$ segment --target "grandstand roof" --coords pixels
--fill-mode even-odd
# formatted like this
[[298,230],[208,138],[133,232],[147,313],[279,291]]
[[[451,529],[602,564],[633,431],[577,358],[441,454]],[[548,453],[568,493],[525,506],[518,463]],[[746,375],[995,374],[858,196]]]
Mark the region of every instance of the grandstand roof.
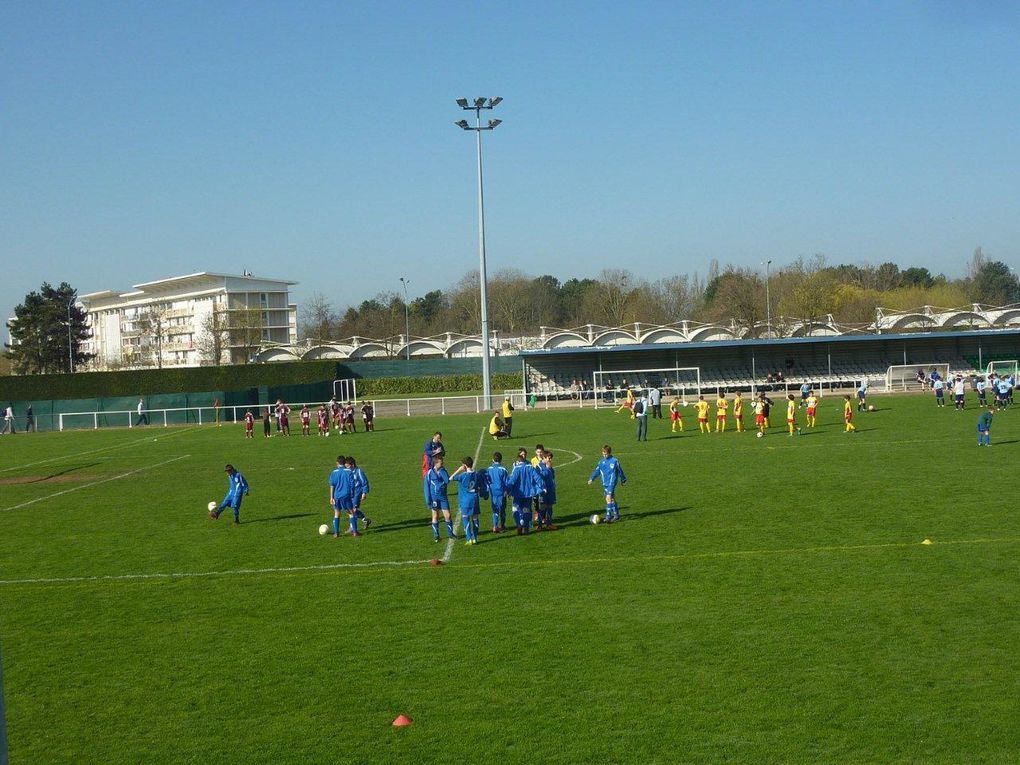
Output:
[[520,355],[525,358],[598,353],[632,353],[636,351],[651,351],[678,350],[688,352],[695,349],[711,349],[743,347],[796,346],[819,344],[835,344],[869,342],[903,341],[925,339],[951,340],[955,338],[963,339],[987,337],[994,338],[1014,336],[1020,343],[1020,328],[992,329],[956,331],[837,335],[806,337],[787,337],[701,341],[674,343],[653,343],[549,348],[521,350]]

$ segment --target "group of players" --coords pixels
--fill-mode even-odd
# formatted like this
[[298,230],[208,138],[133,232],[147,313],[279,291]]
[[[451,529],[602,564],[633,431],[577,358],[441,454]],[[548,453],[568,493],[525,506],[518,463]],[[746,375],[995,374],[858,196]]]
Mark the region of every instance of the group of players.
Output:
[[[994,398],[994,408],[1003,409],[1012,404],[1016,379],[1015,375],[999,375],[993,372],[985,376],[977,378],[973,385],[981,408],[990,406],[988,399],[989,392]],[[951,390],[954,398],[954,409],[965,410],[967,385],[963,375],[959,373],[944,381],[937,370],[932,369],[926,377],[922,379],[923,370],[918,370],[918,380],[934,393],[936,406],[944,408],[946,389]]]
[[[715,401],[715,426],[713,430],[710,420],[712,405],[702,394],[691,406],[695,409],[699,433],[724,433],[727,429],[731,407],[736,432],[745,432],[744,407],[747,402],[753,411],[755,424],[759,437],[764,436],[771,426],[771,412],[776,403],[763,391],[746,401],[738,391],[730,400],[724,391],[718,391]],[[786,419],[788,434],[792,436],[800,432],[798,421],[798,410],[806,409],[806,425],[810,428],[816,427],[818,406],[822,396],[806,383],[801,389],[801,397],[799,403],[792,392],[786,396]],[[638,440],[646,433],[646,428],[639,418],[647,418],[651,406],[653,417],[657,407],[649,403],[644,395],[631,395],[617,411],[630,410],[632,419],[639,419]],[[683,410],[688,404],[675,395],[669,406],[672,433],[684,432]],[[847,394],[843,396],[843,410],[844,432],[856,432],[854,421],[855,406],[851,395]],[[857,391],[856,411],[868,411],[866,382]]]
[[[357,432],[355,421],[355,405],[351,402],[341,403],[334,397],[328,403],[320,404],[316,413],[318,436],[330,436],[331,428],[340,434]],[[289,423],[291,407],[279,399],[275,405],[266,407],[262,417],[264,438],[270,438],[273,434],[273,422],[276,421],[276,435],[291,436]],[[372,401],[363,401],[360,409],[365,433],[374,431],[375,410]],[[305,436],[310,435],[312,413],[308,405],[304,404],[300,410],[301,434]],[[254,439],[255,414],[249,408],[244,415],[245,439]]]
[[[530,534],[533,526],[536,531],[556,531],[553,518],[557,495],[554,453],[538,443],[530,460],[526,448],[518,449],[511,467],[507,469],[503,464],[503,454],[498,451],[494,452],[491,465],[483,469],[476,469],[473,458],[465,456],[452,475],[445,469],[446,455],[441,432],[436,432],[425,444],[422,455],[422,478],[424,501],[431,514],[432,539],[439,543],[441,518],[448,539],[456,539],[448,491],[451,483],[458,483],[458,505],[465,533],[466,545],[477,544],[480,527],[481,504],[484,499],[491,503],[492,534],[505,533],[507,504],[509,500],[516,534],[522,536]],[[604,521],[609,523],[619,520],[619,511],[615,496],[617,483],[626,483],[626,477],[609,444],[602,447],[602,458],[592,473],[588,484],[600,477],[605,494],[606,510]]]

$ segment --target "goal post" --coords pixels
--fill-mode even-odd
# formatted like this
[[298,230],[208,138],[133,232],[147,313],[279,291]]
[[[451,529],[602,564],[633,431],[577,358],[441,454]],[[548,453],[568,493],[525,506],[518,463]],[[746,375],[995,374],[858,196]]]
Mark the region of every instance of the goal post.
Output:
[[333,395],[339,401],[344,401],[353,402],[358,400],[357,395],[357,386],[355,378],[344,378],[334,380],[333,385]]
[[593,390],[595,397],[595,408],[611,406],[618,406],[618,399],[625,397],[625,389],[646,390],[651,387],[658,387],[663,397],[678,396],[686,403],[688,397],[696,398],[701,392],[700,367],[667,367],[623,370],[601,370],[593,372]]
[[932,372],[937,372],[940,378],[944,381],[948,379],[950,367],[949,363],[931,363],[900,365],[893,365],[887,368],[885,380],[885,392],[916,390],[923,390],[930,384]]
[[1020,365],[1017,360],[1000,360],[988,362],[986,369],[986,377],[995,374],[1001,377],[1017,376]]

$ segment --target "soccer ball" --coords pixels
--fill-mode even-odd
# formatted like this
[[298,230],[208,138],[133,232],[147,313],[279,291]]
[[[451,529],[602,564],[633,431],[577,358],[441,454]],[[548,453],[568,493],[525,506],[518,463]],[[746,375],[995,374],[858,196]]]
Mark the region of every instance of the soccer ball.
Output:
[[328,437],[330,436],[330,432],[328,429],[325,434],[326,437]]
[[601,516],[597,513],[590,515],[590,522],[594,525],[598,525],[601,521]]
[[874,412],[875,410],[875,406],[873,405],[869,405],[867,409],[870,412]]
[[764,436],[764,432],[760,431],[758,431],[756,435],[757,438],[763,438]]
[[318,530],[320,535],[325,535],[327,534],[329,530],[329,526],[326,524],[321,524]]

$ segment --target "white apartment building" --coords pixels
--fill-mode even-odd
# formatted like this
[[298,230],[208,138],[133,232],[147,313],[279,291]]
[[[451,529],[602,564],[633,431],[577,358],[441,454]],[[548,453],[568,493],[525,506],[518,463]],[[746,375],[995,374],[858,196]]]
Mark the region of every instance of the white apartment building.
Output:
[[192,366],[250,361],[262,345],[295,343],[297,336],[296,305],[289,302],[289,288],[297,282],[260,278],[249,274],[237,275],[202,272],[135,285],[129,292],[104,291],[81,295],[78,303],[86,310],[92,336],[84,349],[95,355],[92,367],[101,370],[127,367]]

